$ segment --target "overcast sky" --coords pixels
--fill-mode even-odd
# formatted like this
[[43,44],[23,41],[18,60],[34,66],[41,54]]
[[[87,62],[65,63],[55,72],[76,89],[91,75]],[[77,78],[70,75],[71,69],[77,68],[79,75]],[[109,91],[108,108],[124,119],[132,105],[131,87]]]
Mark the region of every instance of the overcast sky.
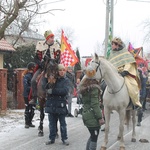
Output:
[[[63,26],[69,27],[73,29],[75,34],[75,39],[72,48],[74,49],[79,46],[80,54],[82,56],[89,56],[94,53],[98,43],[102,44],[104,40],[105,36],[106,7],[105,2],[107,0],[65,0],[59,3],[55,3],[43,7],[48,8],[52,8],[65,9],[65,11],[53,11],[54,15],[46,15],[46,22],[38,27],[39,33],[43,34],[45,30],[51,29],[54,33],[58,27],[59,28]],[[114,0],[115,3],[114,8],[114,36],[119,36],[124,40],[126,44],[130,41],[135,48],[142,46],[144,47],[144,51],[149,51],[147,44],[143,43],[143,39],[144,35],[143,27],[141,23],[149,18],[150,14],[150,3],[122,0]]]

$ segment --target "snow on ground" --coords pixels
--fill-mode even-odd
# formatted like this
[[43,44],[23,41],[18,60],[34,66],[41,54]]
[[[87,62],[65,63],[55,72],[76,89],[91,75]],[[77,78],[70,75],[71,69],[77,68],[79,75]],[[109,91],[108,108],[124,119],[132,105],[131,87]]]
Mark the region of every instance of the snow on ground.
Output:
[[[21,125],[21,126],[24,125],[25,121],[24,120],[24,109],[16,109],[12,110],[11,109],[7,110],[6,114],[0,114],[0,133],[4,132],[8,132],[13,129]],[[35,114],[33,121],[35,120],[39,120],[39,111],[37,110],[36,109]]]
[[[21,127],[24,126],[25,123],[24,118],[24,109],[8,109],[6,113],[7,114],[0,114],[0,133],[1,135],[3,131],[5,133],[10,131],[11,131],[11,130],[19,127],[20,125]],[[39,125],[40,117],[40,112],[37,110],[35,110],[35,115],[33,119],[33,125],[34,123],[37,127]],[[72,109],[72,114],[74,114],[74,109],[77,108],[78,110],[78,105],[76,103],[76,98],[73,98]],[[45,114],[45,118],[44,119],[45,123],[48,123],[48,119],[47,114]]]

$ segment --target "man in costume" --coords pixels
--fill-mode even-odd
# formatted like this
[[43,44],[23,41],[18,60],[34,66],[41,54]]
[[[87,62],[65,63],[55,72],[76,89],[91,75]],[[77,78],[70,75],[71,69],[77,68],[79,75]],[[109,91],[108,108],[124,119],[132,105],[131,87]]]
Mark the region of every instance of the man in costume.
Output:
[[54,35],[51,30],[47,30],[49,31],[45,31],[44,36],[46,40],[47,41],[39,41],[36,46],[36,54],[34,60],[35,58],[35,63],[37,64],[36,67],[34,75],[31,81],[32,95],[32,100],[29,102],[32,104],[36,104],[37,98],[37,82],[36,80],[37,78],[45,68],[46,64],[49,58],[50,59],[55,59],[57,63],[60,63],[60,45],[56,42],[54,40]]
[[133,104],[136,108],[142,107],[142,106],[139,100],[140,82],[139,75],[137,69],[136,61],[135,60],[131,53],[125,48],[125,45],[120,38],[115,37],[112,41],[112,50],[109,57],[109,61],[115,66],[120,74],[124,77],[126,86],[127,86],[128,92]]

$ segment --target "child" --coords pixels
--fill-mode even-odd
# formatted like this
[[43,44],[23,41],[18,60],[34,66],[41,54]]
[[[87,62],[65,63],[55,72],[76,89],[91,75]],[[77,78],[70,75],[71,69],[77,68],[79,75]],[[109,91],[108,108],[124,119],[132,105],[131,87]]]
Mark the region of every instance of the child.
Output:
[[36,126],[32,124],[32,120],[34,116],[34,108],[35,106],[31,104],[29,104],[29,95],[31,87],[31,79],[32,79],[35,67],[35,63],[34,62],[30,62],[27,66],[27,68],[23,73],[23,85],[24,89],[23,93],[25,105],[25,128],[34,127]]

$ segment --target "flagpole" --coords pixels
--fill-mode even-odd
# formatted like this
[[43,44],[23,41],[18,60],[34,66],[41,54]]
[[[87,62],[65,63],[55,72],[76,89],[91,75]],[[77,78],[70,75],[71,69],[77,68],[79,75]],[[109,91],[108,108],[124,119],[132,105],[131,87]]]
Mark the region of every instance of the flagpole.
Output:
[[104,50],[105,54],[104,52],[105,59],[106,58],[107,52],[108,41],[109,31],[109,14],[110,6],[109,8],[110,4],[109,6],[109,0],[107,0],[106,3],[106,20],[105,33],[105,52]]

